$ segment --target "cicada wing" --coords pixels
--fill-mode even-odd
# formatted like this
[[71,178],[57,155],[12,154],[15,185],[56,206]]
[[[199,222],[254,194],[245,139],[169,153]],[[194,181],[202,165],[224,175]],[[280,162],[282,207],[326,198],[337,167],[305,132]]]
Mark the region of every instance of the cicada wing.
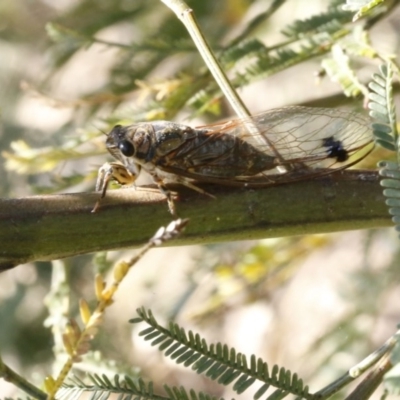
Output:
[[340,109],[300,107],[282,107],[257,114],[248,119],[235,119],[207,127],[217,132],[223,132],[238,136],[250,143],[261,151],[277,158],[277,162],[283,166],[291,165],[291,169],[303,166],[321,168],[341,168],[354,161],[349,157],[373,142],[369,119],[359,112]]
[[[184,154],[193,156],[196,161],[191,168],[183,168],[181,163],[170,163],[158,167],[165,173],[169,175],[170,181],[174,182],[174,176],[184,177],[195,181],[234,186],[261,187],[314,178],[351,166],[364,157],[372,148],[368,145],[373,143],[369,120],[358,112],[332,109],[297,107],[288,107],[272,110],[255,115],[250,119],[237,119],[198,128],[204,130],[211,140],[207,141],[207,150],[203,153],[206,147],[197,147]],[[265,169],[251,175],[251,170],[241,169],[213,153],[213,149],[216,151],[229,135],[236,136],[250,144],[258,151],[271,157],[266,157]],[[244,146],[240,145],[237,150],[239,155],[246,154]],[[221,173],[221,165],[223,170],[229,169],[229,173]],[[261,157],[255,152],[255,157]]]
[[351,155],[373,143],[372,132],[369,119],[358,112],[339,109],[333,109],[298,107],[289,107],[254,116],[254,120],[259,129],[261,136],[265,137],[266,144],[265,151],[272,151],[267,148],[273,146],[273,151],[280,154],[286,164],[302,164],[312,167],[324,168],[331,167],[342,167],[347,163],[352,162]]

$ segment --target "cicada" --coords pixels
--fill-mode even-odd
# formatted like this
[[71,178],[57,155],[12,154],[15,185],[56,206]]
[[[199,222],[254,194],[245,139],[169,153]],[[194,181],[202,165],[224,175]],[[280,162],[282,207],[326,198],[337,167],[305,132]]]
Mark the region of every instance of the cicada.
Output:
[[238,118],[210,125],[193,127],[168,121],[158,121],[138,123],[126,126],[116,125],[107,136],[106,143],[107,150],[121,163],[106,164],[100,168],[96,188],[102,191],[101,198],[105,196],[109,181],[113,179],[122,184],[133,184],[141,170],[148,172],[161,191],[166,195],[171,213],[175,214],[175,208],[171,193],[167,187],[167,183],[179,183],[202,193],[207,194],[197,183],[204,182],[230,186],[259,187],[269,186],[312,178],[354,165],[369,153],[373,146],[372,133],[369,120],[358,112],[339,109],[296,107],[285,107],[264,112],[245,119]]

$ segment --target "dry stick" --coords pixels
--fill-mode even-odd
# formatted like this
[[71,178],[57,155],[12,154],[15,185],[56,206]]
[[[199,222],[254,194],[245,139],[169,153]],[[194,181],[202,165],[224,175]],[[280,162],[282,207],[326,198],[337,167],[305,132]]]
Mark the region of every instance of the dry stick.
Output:
[[312,395],[319,399],[324,399],[328,398],[353,381],[366,371],[376,364],[384,357],[388,355],[392,350],[398,341],[400,336],[400,331],[397,331],[394,335],[389,338],[381,347],[372,353],[354,367],[350,368],[348,372],[331,384],[317,392]]
[[192,10],[184,1],[178,0],[161,0],[164,4],[172,10],[182,22],[185,26],[203,59],[218,85],[237,115],[242,118],[250,117],[250,113],[233,87],[230,82],[212,51],[201,31],[198,25]]
[[369,399],[376,390],[380,384],[381,384],[386,373],[394,367],[391,360],[391,354],[387,353],[379,361],[363,380],[356,388],[353,392],[348,395],[345,400],[360,400]]

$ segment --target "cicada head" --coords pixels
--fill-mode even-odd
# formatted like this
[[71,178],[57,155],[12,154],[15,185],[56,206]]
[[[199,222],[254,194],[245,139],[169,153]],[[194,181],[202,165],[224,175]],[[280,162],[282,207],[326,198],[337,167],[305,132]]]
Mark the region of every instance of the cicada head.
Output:
[[154,163],[158,159],[166,156],[181,146],[195,134],[195,130],[187,126],[177,124],[167,121],[154,121],[150,123],[139,123],[126,126],[116,125],[108,135],[106,142],[106,146],[108,150],[114,157],[122,162],[127,166],[134,160],[134,162],[143,165],[147,163]]
[[106,142],[106,146],[109,152],[117,159],[124,163],[127,167],[133,163],[143,163],[149,161],[152,157],[154,150],[153,130],[150,124],[135,124],[127,126],[116,125],[108,135]]

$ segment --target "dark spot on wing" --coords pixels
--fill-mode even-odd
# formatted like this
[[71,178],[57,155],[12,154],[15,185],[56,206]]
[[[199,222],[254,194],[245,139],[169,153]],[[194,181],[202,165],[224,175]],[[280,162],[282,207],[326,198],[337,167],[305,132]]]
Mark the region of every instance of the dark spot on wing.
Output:
[[326,148],[327,152],[327,156],[330,158],[335,158],[337,162],[342,162],[346,161],[349,157],[348,153],[346,149],[345,150],[342,143],[340,140],[336,140],[332,137],[328,137],[328,138],[323,139],[323,146]]

